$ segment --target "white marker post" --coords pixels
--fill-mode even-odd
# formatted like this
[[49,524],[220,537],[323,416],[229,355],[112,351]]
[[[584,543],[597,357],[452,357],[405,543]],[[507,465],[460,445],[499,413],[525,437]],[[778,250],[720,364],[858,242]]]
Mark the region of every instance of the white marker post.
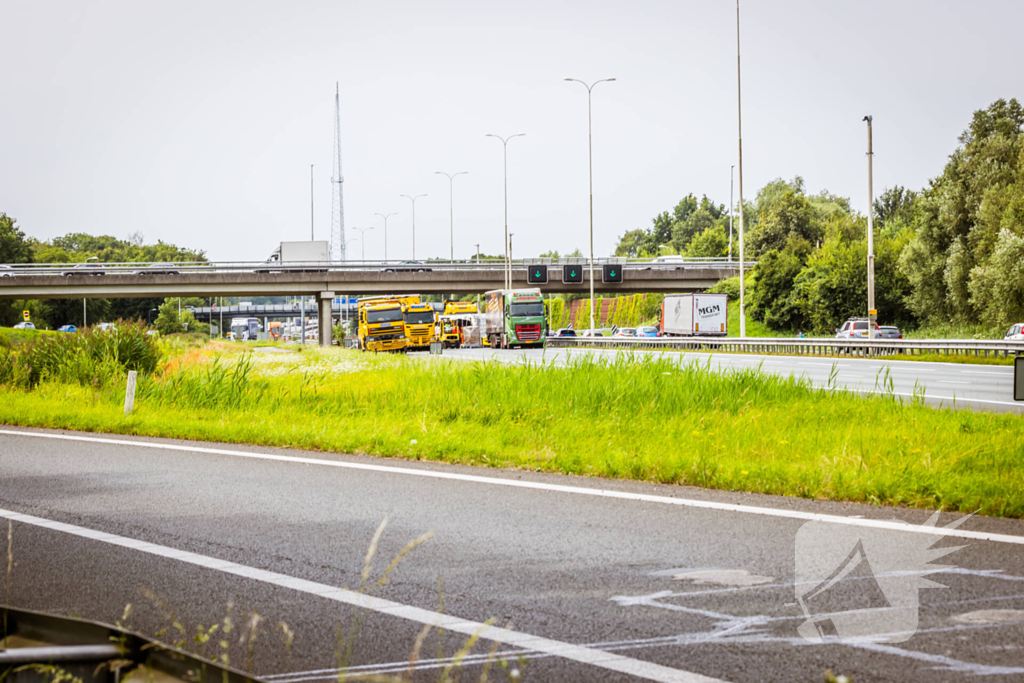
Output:
[[136,387],[137,373],[136,371],[129,371],[127,379],[126,393],[124,407],[124,415],[130,415],[133,411]]

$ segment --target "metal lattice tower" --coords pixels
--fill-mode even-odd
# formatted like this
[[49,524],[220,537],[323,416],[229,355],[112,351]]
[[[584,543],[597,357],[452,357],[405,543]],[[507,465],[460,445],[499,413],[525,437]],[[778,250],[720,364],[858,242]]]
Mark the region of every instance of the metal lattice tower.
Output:
[[330,257],[333,262],[345,262],[347,258],[347,243],[345,231],[343,193],[343,183],[340,130],[340,99],[338,85],[336,82],[336,115],[334,141],[334,165],[332,175],[332,211]]

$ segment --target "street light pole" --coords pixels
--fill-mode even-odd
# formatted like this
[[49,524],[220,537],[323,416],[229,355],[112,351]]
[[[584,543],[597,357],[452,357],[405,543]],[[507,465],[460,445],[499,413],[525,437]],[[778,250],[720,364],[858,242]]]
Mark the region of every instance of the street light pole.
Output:
[[741,93],[740,42],[740,25],[739,0],[736,1],[737,22],[737,79],[738,113],[738,154],[739,176],[738,188],[739,200],[739,262],[740,294],[740,338],[746,338],[745,311],[745,288],[744,275],[745,243],[743,200],[743,167],[742,144],[742,116]]
[[594,86],[601,82],[611,82],[617,79],[609,78],[599,80],[589,85],[582,80],[571,78],[565,78],[564,81],[571,81],[580,83],[587,89],[588,97],[588,158],[589,176],[590,232],[590,330],[595,329],[594,306],[594,257],[593,234],[593,189],[592,166],[592,118],[591,93]]
[[414,261],[416,259],[415,252],[415,203],[416,199],[427,196],[427,194],[420,194],[415,196],[405,195],[400,195],[400,197],[404,197],[410,199],[412,206],[412,257]]
[[454,253],[453,222],[453,183],[454,177],[469,173],[464,171],[451,174],[439,171],[435,171],[435,174],[445,175],[449,179],[450,187],[450,260],[454,262]]
[[504,227],[505,257],[506,262],[505,275],[505,289],[511,289],[511,263],[508,245],[509,237],[508,229],[507,210],[508,205],[507,200],[507,142],[511,139],[516,137],[525,136],[524,132],[503,138],[500,136],[492,134],[485,134],[485,137],[493,137],[499,139],[503,144],[504,176],[504,219],[505,223]]
[[387,222],[388,218],[394,215],[397,215],[397,212],[393,212],[387,214],[375,213],[376,216],[381,216],[384,220],[384,252],[385,258],[384,260],[386,264],[388,260],[387,247]]
[[372,226],[367,228],[361,228],[355,227],[351,229],[360,231],[362,237],[361,244],[361,250],[362,260],[365,264],[365,242],[366,244],[365,236],[365,232],[375,229]]
[[730,206],[729,229],[728,259],[731,263],[732,257],[733,229],[733,216],[734,212],[733,193],[733,172],[735,167],[734,165],[730,167]]
[[867,135],[868,183],[868,197],[867,216],[868,220],[867,237],[867,281],[868,313],[868,338],[875,339],[875,328],[877,313],[875,305],[875,285],[874,270],[875,260],[873,246],[873,160],[872,127],[873,117],[869,115],[864,117],[863,121],[867,122]]
[[313,172],[314,166],[312,163],[310,166],[310,190],[311,213],[311,241],[314,241],[314,177]]

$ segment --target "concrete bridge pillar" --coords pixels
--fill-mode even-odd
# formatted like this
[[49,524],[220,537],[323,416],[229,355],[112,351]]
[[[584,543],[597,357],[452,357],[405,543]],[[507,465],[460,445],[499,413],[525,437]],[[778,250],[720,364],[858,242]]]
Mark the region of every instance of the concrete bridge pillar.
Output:
[[329,347],[332,342],[332,328],[333,318],[332,307],[334,296],[334,292],[330,291],[321,291],[318,296],[319,344],[323,347]]

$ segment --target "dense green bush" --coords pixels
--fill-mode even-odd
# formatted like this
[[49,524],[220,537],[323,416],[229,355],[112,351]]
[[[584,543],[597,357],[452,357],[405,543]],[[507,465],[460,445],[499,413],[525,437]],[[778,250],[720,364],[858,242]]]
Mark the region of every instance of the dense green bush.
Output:
[[161,353],[154,339],[148,335],[143,324],[122,323],[108,330],[88,328],[78,333],[47,335],[14,350],[0,349],[0,384],[13,384],[26,387],[32,387],[45,380],[82,385],[105,386],[111,383],[119,383],[129,370],[151,374],[158,365]]

